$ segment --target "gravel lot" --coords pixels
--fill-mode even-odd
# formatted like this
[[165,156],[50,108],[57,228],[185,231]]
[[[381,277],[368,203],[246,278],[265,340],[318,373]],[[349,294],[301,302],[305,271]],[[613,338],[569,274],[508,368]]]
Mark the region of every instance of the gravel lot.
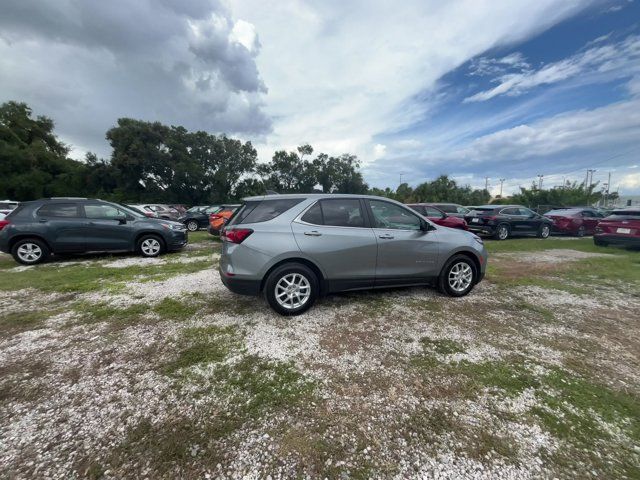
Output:
[[188,250],[150,261],[127,255],[77,257],[34,267],[17,267],[8,256],[0,255],[0,474],[1,478],[318,478],[640,478],[640,253],[594,247],[589,239],[487,241],[492,254],[487,279],[468,297],[450,300],[429,287],[343,294],[326,297],[304,316],[286,319],[271,312],[262,299],[234,296],[223,287],[216,272],[219,245],[200,232]]

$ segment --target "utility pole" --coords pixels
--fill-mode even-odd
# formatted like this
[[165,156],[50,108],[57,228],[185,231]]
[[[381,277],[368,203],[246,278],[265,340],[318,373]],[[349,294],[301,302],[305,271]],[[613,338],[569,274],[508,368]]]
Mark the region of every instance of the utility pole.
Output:
[[400,173],[399,176],[399,183],[400,181],[399,185],[402,185],[402,178],[404,174],[405,173]]
[[588,169],[587,172],[587,185],[586,183],[587,188],[591,187],[591,186],[593,183],[593,173],[597,172],[596,171],[596,169]]
[[543,179],[544,175],[539,174],[537,175],[538,179],[538,189],[540,190],[542,189]]
[[485,190],[489,191],[488,190],[489,184],[489,177],[485,177]]
[[503,184],[505,180],[506,179],[502,178],[500,180],[500,198],[502,198],[503,190]]

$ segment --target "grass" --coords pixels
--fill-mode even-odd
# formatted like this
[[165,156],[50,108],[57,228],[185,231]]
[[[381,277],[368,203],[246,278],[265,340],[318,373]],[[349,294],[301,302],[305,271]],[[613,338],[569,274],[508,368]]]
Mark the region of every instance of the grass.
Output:
[[41,328],[46,320],[60,311],[56,309],[57,310],[28,310],[15,312],[3,313],[0,314],[0,334],[5,335],[11,335],[25,331]]
[[124,282],[141,281],[139,282],[160,281],[176,275],[192,273],[206,269],[211,268],[211,263],[206,260],[189,263],[169,262],[165,264],[144,266],[133,266],[122,268],[108,268],[100,265],[90,264],[73,265],[60,268],[45,268],[37,267],[20,272],[14,272],[10,275],[0,275],[0,290],[8,291],[29,288],[34,288],[46,292],[66,292],[81,293],[99,290],[108,285],[124,287]]

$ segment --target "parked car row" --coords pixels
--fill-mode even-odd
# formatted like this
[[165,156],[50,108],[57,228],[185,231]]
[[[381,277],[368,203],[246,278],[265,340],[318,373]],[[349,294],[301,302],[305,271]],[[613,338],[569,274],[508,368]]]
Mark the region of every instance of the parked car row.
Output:
[[640,248],[640,208],[635,208],[632,207],[623,209],[613,210],[610,215],[599,221],[595,228],[594,237],[594,243],[601,246],[614,245]]
[[67,198],[52,198],[28,202],[23,202],[0,221],[0,251],[11,254],[18,263],[29,265],[37,264],[47,259],[50,254],[73,253],[81,253],[95,251],[124,251],[137,252],[144,257],[154,257],[166,251],[178,250],[188,243],[188,234],[183,224],[169,220],[146,217],[137,210],[124,205],[93,199]]

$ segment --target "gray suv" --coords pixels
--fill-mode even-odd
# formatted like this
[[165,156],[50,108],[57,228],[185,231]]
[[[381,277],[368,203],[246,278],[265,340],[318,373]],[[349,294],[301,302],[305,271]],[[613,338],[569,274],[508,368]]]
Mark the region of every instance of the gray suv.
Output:
[[42,262],[52,253],[79,253],[93,251],[136,251],[144,257],[154,257],[166,251],[179,249],[187,245],[188,237],[186,229],[181,223],[165,220],[151,219],[123,205],[98,200],[74,198],[53,198],[22,203],[0,222],[0,251],[12,254],[16,261],[26,265],[30,265]]
[[283,315],[297,315],[309,309],[320,295],[350,290],[429,284],[435,284],[443,293],[457,297],[467,295],[484,276],[488,256],[482,241],[478,236],[465,231],[438,226],[400,203],[382,197],[355,195],[296,194],[292,195],[274,195],[246,198],[222,232],[223,246],[219,267],[222,282],[233,292],[250,295],[263,293],[272,308]]

